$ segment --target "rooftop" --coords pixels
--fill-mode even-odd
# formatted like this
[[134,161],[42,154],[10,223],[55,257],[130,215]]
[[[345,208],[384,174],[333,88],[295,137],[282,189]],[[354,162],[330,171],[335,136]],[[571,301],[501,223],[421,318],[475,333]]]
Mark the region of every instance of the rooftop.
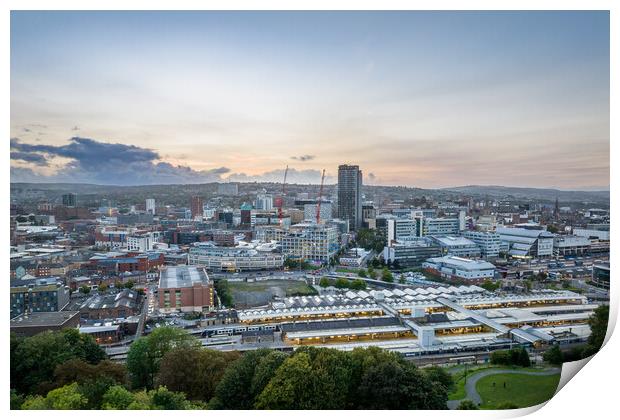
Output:
[[160,273],[159,288],[184,288],[191,287],[195,284],[199,283],[206,286],[209,282],[209,279],[204,269],[194,266],[175,266],[171,267],[168,267]]
[[48,326],[61,326],[80,313],[76,311],[61,311],[59,312],[35,312],[27,314],[23,314],[11,319],[10,324],[11,327],[25,327]]

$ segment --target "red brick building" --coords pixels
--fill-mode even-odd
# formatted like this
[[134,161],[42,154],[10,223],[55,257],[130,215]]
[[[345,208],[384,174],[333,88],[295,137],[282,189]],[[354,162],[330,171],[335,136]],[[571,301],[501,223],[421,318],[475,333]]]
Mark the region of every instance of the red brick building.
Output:
[[212,310],[214,306],[214,290],[213,283],[209,278],[205,270],[202,268],[194,266],[175,266],[167,268],[160,273],[160,278],[158,291],[159,307],[160,312],[168,313],[180,311],[183,312],[206,312]]

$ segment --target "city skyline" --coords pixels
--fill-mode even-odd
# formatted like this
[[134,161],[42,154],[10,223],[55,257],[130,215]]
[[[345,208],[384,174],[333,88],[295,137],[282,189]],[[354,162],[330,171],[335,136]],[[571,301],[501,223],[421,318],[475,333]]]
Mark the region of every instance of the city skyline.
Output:
[[125,185],[238,181],[281,181],[285,165],[289,165],[289,182],[319,184],[321,169],[327,168],[326,183],[336,183],[336,166],[347,161],[364,170],[364,184],[435,188],[468,185],[495,185],[578,190],[609,189],[609,14],[605,12],[377,12],[12,12],[11,24],[11,181],[76,182]]

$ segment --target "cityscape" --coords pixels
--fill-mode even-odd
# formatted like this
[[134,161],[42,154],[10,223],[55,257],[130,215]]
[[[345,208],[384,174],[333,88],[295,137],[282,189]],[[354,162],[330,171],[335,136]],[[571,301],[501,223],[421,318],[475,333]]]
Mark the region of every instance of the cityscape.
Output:
[[[598,116],[599,103],[590,110],[592,117],[570,133],[569,139],[545,130],[556,158],[539,165],[536,146],[506,135],[506,149],[494,140],[466,151],[439,140],[432,158],[425,142],[410,141],[411,150],[422,155],[419,165],[403,143],[382,139],[390,154],[344,139],[348,152],[329,147],[328,135],[315,143],[299,140],[275,153],[270,139],[257,146],[268,129],[254,120],[257,141],[237,144],[219,140],[217,146],[173,142],[105,141],[105,130],[76,110],[74,128],[55,116],[35,127],[47,104],[25,104],[33,93],[22,87],[29,74],[19,75],[12,85],[10,217],[10,264],[11,410],[94,409],[517,409],[545,403],[557,390],[563,363],[590,357],[602,347],[609,315],[610,257],[609,114]],[[88,12],[82,16],[95,25],[119,21],[120,34],[134,18],[137,31],[168,18],[173,39],[184,36],[175,25],[198,19],[228,40],[226,31],[253,14],[193,15]],[[12,14],[12,71],[28,63],[21,48],[33,44],[35,22],[51,26],[76,19],[76,12],[21,12]],[[574,12],[537,16],[569,34],[568,23],[608,22],[601,39],[606,43],[607,74],[601,90],[609,89],[608,13]],[[348,30],[371,19],[383,30],[399,13],[349,15]],[[300,16],[257,13],[255,22],[274,21],[277,33],[286,18],[296,22]],[[327,23],[345,16],[309,14],[308,18]],[[598,77],[597,56],[591,70],[574,77]],[[52,80],[42,82],[42,95],[53,95]],[[101,117],[115,114],[101,99]],[[459,27],[472,17],[453,13]],[[296,42],[313,52],[311,43],[300,35]],[[215,130],[224,137],[235,131],[232,126]],[[557,115],[576,111],[558,103]],[[326,107],[326,115],[340,105],[337,98]],[[70,41],[51,38],[49,48]],[[214,77],[230,82],[218,69]],[[152,119],[162,111],[154,103]],[[298,122],[281,121],[289,129]]]

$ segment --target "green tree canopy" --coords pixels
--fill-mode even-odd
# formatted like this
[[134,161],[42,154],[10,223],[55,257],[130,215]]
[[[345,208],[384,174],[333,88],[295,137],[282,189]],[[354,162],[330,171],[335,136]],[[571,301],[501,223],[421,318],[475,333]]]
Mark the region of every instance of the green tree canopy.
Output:
[[106,358],[105,352],[99,347],[91,336],[84,334],[80,334],[76,329],[68,329],[58,332],[45,332],[12,343],[11,350],[11,387],[24,394],[40,393],[45,394],[52,388],[51,382],[57,366],[72,359],[77,359],[90,363],[96,363]]
[[[226,371],[216,388],[214,397],[209,403],[210,407],[216,409],[252,409],[254,406],[254,401],[257,395],[261,393],[264,387],[269,381],[279,366],[288,356],[284,353],[277,351],[265,349],[260,350],[245,352],[242,357],[231,364]],[[277,354],[272,356],[272,352]]]
[[609,315],[609,305],[601,305],[595,309],[593,315],[589,318],[588,323],[591,329],[591,333],[588,339],[588,344],[584,351],[583,357],[588,357],[598,352],[603,345],[607,331]]
[[171,391],[182,392],[191,400],[209,401],[213,396],[217,385],[221,379],[228,365],[239,357],[238,352],[224,352],[196,347],[187,348],[179,347],[169,351],[162,357],[156,381],[157,385],[164,386]]
[[457,408],[459,410],[477,410],[479,409],[477,405],[475,404],[470,400],[464,400],[460,402]]
[[181,329],[173,327],[161,327],[156,329],[146,337],[142,337],[137,340],[131,345],[127,355],[127,368],[133,388],[141,388],[145,387],[149,389],[153,388],[155,381],[155,377],[159,370],[159,365],[162,357],[169,351],[175,348],[182,348],[199,347],[200,343],[197,339],[190,335],[185,331]]

